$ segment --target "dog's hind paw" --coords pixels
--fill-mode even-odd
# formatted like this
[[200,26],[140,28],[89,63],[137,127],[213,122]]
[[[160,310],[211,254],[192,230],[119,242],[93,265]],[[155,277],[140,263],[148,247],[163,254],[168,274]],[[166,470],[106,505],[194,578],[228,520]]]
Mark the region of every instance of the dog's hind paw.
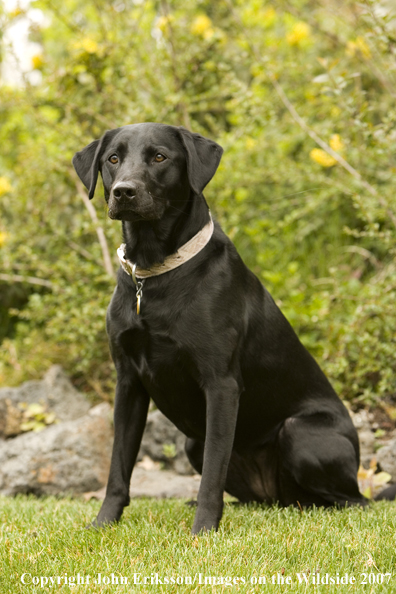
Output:
[[390,501],[394,501],[396,498],[396,484],[391,484],[377,495],[374,498],[375,501],[386,500]]

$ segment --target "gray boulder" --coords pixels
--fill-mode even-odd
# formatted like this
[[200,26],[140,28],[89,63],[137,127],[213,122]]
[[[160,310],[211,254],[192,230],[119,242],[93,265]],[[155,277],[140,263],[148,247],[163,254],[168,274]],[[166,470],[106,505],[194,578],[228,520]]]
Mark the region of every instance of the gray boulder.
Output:
[[192,476],[182,476],[174,471],[170,470],[147,470],[143,468],[136,467],[133,472],[130,487],[130,498],[144,497],[165,498],[184,498],[193,499],[197,497],[200,484],[201,476],[196,474]]
[[73,494],[97,490],[106,483],[109,470],[112,445],[112,408],[106,403],[102,403],[77,420],[72,420],[50,426],[38,433],[31,432],[0,442],[0,494],[13,495],[19,493],[33,493],[38,495]]
[[143,456],[148,456],[153,460],[162,462],[165,467],[183,475],[191,475],[195,473],[185,453],[184,447],[186,438],[184,434],[179,431],[158,409],[149,413],[138,457],[138,461],[142,460]]
[[[146,469],[137,465],[133,471],[129,494],[131,498],[147,497],[158,498],[179,498],[196,499],[199,489],[201,477],[198,475],[186,476],[182,476],[171,470],[160,470],[157,468]],[[84,493],[84,498],[87,500],[93,499],[104,500],[106,493],[106,486],[97,491]]]
[[19,405],[26,403],[27,405],[35,403],[43,404],[47,409],[55,414],[57,419],[61,421],[67,421],[79,418],[88,412],[90,405],[84,396],[76,390],[67,377],[60,366],[54,365],[48,371],[42,380],[25,382],[20,387],[8,387],[0,388],[0,438],[10,437],[21,433],[20,426],[22,419],[22,410]]
[[372,459],[375,455],[375,437],[371,423],[370,414],[365,410],[363,409],[356,412],[349,411],[353,423],[358,433],[360,448],[360,462],[363,467],[367,469],[369,466]]
[[383,447],[376,453],[377,462],[378,462],[382,470],[390,474],[392,478],[391,482],[396,483],[396,438],[393,438]]

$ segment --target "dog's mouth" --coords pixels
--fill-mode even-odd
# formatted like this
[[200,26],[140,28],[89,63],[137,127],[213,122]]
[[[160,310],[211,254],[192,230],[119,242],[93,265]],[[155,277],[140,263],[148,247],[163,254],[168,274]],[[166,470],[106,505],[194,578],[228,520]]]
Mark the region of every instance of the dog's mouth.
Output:
[[113,220],[118,220],[133,221],[144,220],[144,217],[135,213],[132,211],[115,211],[109,208],[108,212],[108,216]]
[[115,211],[115,210],[109,208],[108,213],[109,218],[113,220],[129,221],[133,222],[141,220],[156,220],[160,217],[154,215],[154,213],[140,213],[133,210],[128,209],[124,210],[119,210]]
[[112,193],[108,202],[108,215],[112,220],[133,221],[131,222],[142,220],[158,220],[163,216],[166,206],[163,201],[154,196],[149,192],[144,192],[144,194],[138,194],[130,198],[121,200],[116,198]]

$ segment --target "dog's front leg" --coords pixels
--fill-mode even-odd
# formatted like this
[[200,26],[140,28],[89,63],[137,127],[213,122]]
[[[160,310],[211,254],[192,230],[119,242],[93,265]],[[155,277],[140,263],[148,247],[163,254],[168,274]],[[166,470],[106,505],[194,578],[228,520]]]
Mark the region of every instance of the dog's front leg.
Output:
[[149,404],[149,397],[136,376],[136,372],[117,369],[118,375],[114,412],[114,442],[110,470],[105,499],[97,517],[93,523],[93,527],[99,527],[119,520],[123,512],[123,508],[129,504],[129,487],[132,470],[136,460],[145,426]]
[[225,378],[212,384],[205,392],[206,398],[206,432],[202,476],[198,497],[198,505],[192,531],[194,535],[203,530],[217,529],[222,515],[223,507],[223,495],[229,462],[233,445],[238,409],[240,391],[237,382],[234,378]]

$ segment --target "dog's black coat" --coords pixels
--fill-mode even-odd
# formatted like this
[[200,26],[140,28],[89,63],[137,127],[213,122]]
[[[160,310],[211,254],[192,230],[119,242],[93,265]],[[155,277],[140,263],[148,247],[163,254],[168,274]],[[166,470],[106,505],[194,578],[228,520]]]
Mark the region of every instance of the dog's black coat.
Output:
[[[359,460],[358,438],[347,411],[316,362],[303,346],[269,294],[256,277],[243,263],[234,246],[216,222],[213,237],[201,252],[177,269],[145,280],[141,314],[136,314],[136,288],[131,278],[120,268],[118,283],[108,311],[107,328],[118,379],[114,412],[115,437],[107,494],[95,524],[99,526],[119,519],[129,500],[129,482],[139,448],[151,397],[159,409],[187,436],[186,451],[193,466],[202,476],[193,533],[218,527],[222,514],[224,489],[244,502],[252,501],[324,506],[367,503],[356,485]],[[99,170],[102,175],[110,217],[121,220],[128,259],[146,268],[172,254],[200,230],[209,221],[209,212],[202,191],[216,171],[222,152],[220,145],[182,128],[146,122],[110,131],[75,155],[73,162],[78,174],[93,197]]]

